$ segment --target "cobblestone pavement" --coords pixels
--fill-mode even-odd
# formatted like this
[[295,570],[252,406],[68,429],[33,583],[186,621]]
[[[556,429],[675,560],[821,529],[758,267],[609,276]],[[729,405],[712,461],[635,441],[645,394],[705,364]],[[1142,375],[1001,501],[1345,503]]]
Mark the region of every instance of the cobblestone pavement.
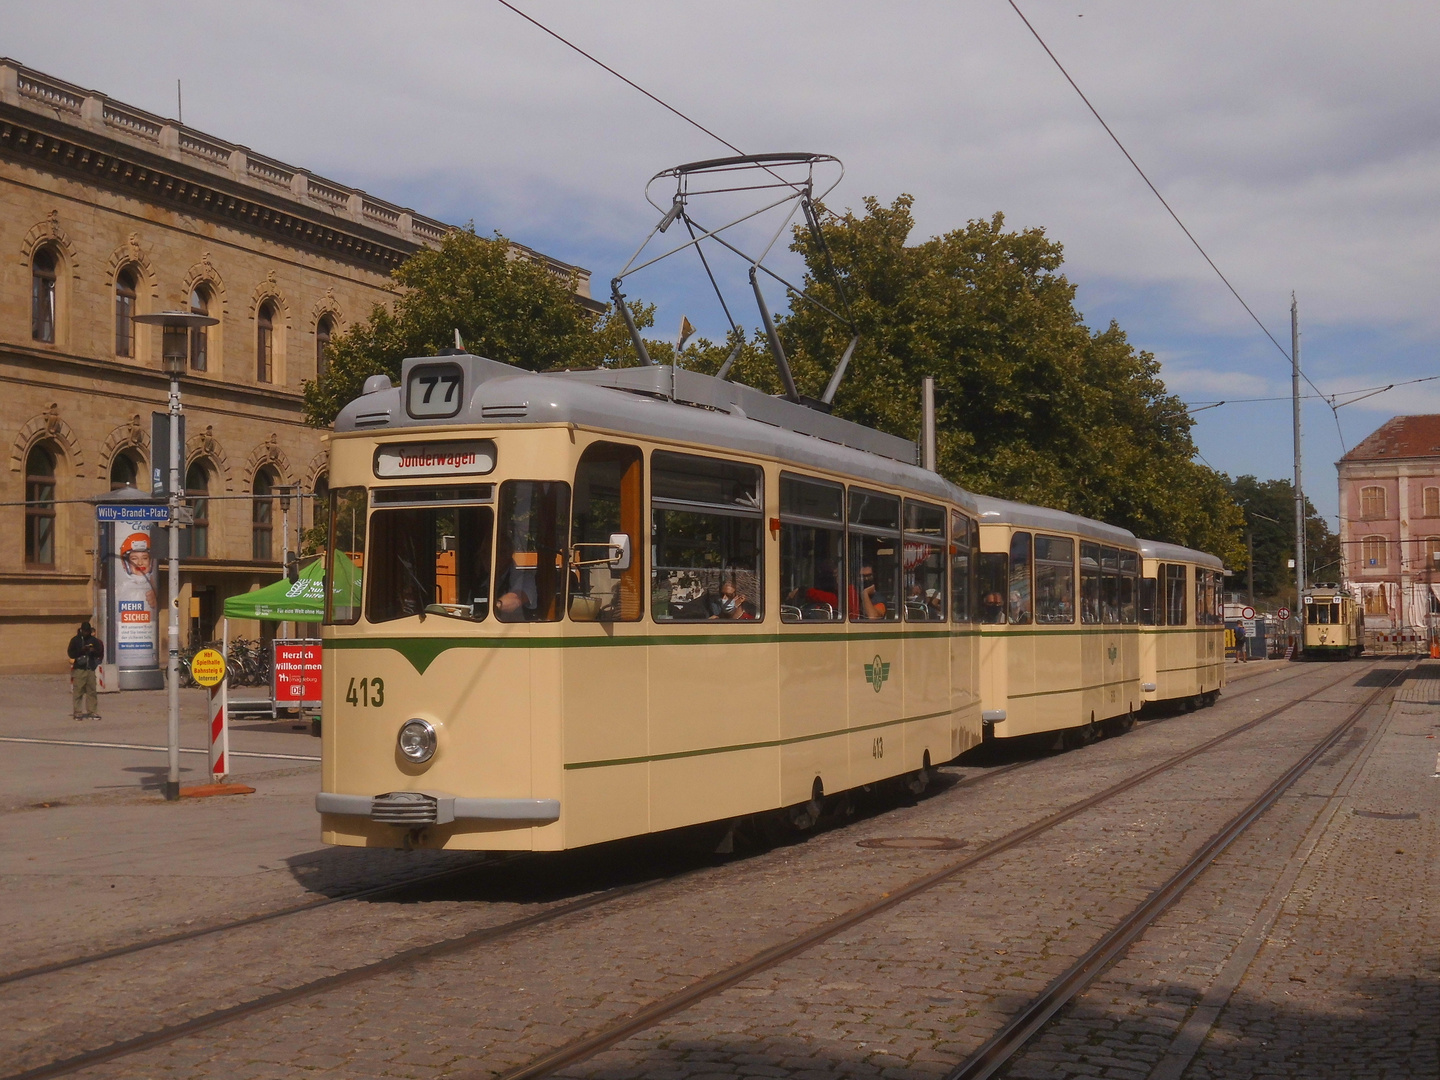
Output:
[[1440,892],[1440,765],[1439,665],[1422,665],[1402,687],[1387,715],[1372,714],[1227,851],[1121,960],[1028,1046],[1005,1074],[1012,1078],[1133,1077],[1154,1080],[1269,1077],[1422,1079],[1440,1077],[1440,920],[1434,899]]
[[[977,846],[1337,677],[1344,669],[1293,669],[1282,676],[1248,675],[1214,709],[1153,724],[1074,753],[1041,760],[976,787],[960,786],[800,844],[696,872],[545,927],[236,1023],[85,1071],[88,1076],[269,1076],[320,1073],[425,1077],[487,1075],[512,1067],[955,858],[946,852],[857,847],[857,841],[895,835],[951,835]],[[911,1073],[942,1073],[1207,838],[1213,829],[1369,691],[1344,680],[1306,709],[1252,731],[1107,805],[673,1019],[575,1070],[585,1075],[869,1075],[904,1066]],[[25,1022],[0,1036],[0,1059],[31,1066],[345,968],[418,941],[450,936],[556,899],[557,883],[547,880],[510,894],[456,888],[416,904],[341,904],[198,948],[194,943],[0,989],[0,1008]],[[573,896],[600,882],[592,875],[557,892]]]

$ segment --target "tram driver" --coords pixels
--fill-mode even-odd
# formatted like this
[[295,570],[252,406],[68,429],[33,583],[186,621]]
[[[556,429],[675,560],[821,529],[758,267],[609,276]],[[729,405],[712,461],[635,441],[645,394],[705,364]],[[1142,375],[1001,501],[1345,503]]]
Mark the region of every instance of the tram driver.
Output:
[[536,582],[536,570],[535,566],[525,567],[512,560],[512,565],[501,576],[498,584],[495,610],[498,620],[514,622],[529,621],[538,606],[538,592]]

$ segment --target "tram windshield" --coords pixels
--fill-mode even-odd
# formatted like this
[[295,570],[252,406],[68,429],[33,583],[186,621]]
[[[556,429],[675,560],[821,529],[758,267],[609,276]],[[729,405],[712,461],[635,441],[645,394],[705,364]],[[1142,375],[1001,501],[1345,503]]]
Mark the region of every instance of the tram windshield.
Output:
[[[1306,608],[1307,624],[1330,624],[1332,620],[1332,604],[1324,602],[1309,603]],[[1340,622],[1338,605],[1333,608],[1335,614],[1334,621]]]
[[490,605],[491,554],[494,531],[494,512],[489,505],[431,505],[385,506],[378,499],[397,496],[408,489],[380,489],[375,492],[377,505],[371,517],[365,613],[370,622],[377,623],[423,614],[434,614],[476,621],[486,619]]

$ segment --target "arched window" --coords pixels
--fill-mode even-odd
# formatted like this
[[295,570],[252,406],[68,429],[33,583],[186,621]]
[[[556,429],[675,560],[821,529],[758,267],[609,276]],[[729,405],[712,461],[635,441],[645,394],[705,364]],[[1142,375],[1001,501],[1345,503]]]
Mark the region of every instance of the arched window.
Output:
[[1432,518],[1440,517],[1440,487],[1425,487],[1423,491],[1423,517]]
[[210,474],[205,464],[198,461],[191,464],[187,470],[185,480],[186,495],[194,514],[193,524],[188,528],[181,530],[180,553],[181,558],[208,558],[208,501]]
[[1371,535],[1362,538],[1362,568],[1377,569],[1386,567],[1387,563],[1386,553],[1387,543],[1385,536]]
[[55,480],[56,457],[45,445],[35,445],[26,457],[26,505],[25,564],[34,567],[53,567],[55,563]]
[[55,340],[56,314],[56,290],[58,261],[54,248],[43,247],[35,252],[32,261],[32,339],[52,344]]
[[1384,488],[1379,486],[1368,486],[1361,489],[1360,495],[1361,505],[1361,518],[1367,520],[1383,520],[1386,516],[1386,501]]
[[272,495],[279,478],[274,469],[267,466],[256,473],[253,484],[252,492],[255,497],[252,503],[252,557],[255,561],[268,562],[275,561],[273,542],[273,526],[275,514],[275,501]]
[[274,331],[275,305],[267,299],[257,311],[257,364],[256,379],[261,382],[272,382],[274,374]]
[[332,316],[327,314],[320,319],[316,329],[316,377],[317,381],[323,378],[328,368],[328,359],[327,352],[334,330],[334,320]]
[[[190,332],[190,365],[192,370],[204,372],[208,370],[208,346],[207,327],[193,327]],[[190,298],[190,310],[192,314],[209,315],[211,292],[208,286],[198,283],[193,289]]]
[[131,453],[123,451],[116,455],[112,462],[110,473],[110,490],[116,490],[122,488],[139,486],[139,464],[137,460]]
[[133,357],[135,353],[135,335],[133,318],[136,313],[136,305],[138,277],[134,269],[126,266],[117,276],[115,287],[115,352],[118,357]]

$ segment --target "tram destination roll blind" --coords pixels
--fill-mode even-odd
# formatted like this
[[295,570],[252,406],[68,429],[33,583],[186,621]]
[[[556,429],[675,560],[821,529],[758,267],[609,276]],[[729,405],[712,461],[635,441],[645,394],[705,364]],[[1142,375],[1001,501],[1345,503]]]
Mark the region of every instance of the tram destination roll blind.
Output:
[[496,445],[491,439],[381,445],[375,450],[374,475],[382,479],[482,475],[493,472],[496,461]]

